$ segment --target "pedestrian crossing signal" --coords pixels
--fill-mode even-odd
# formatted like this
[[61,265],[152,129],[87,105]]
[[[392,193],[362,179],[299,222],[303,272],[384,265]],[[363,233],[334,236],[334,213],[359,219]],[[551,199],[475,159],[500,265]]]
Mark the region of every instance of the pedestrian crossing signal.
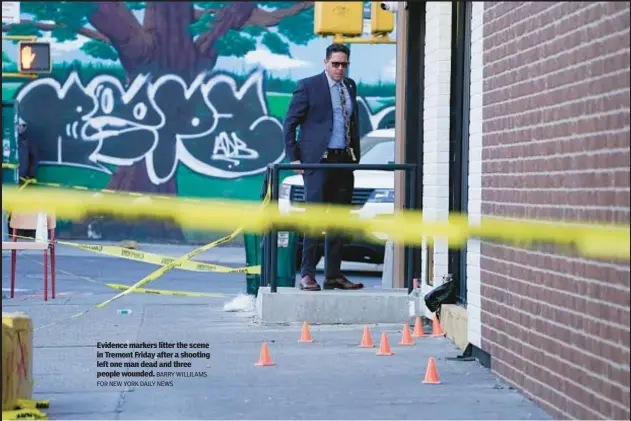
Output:
[[21,41],[18,46],[18,65],[19,73],[50,73],[52,69],[52,59],[50,49],[50,43],[46,42],[39,42]]

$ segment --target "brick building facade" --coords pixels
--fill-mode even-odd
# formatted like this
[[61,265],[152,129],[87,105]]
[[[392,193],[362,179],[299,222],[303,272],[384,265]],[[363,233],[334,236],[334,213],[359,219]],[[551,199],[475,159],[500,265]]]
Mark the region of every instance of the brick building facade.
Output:
[[[482,176],[481,210],[483,215],[604,222],[629,223],[630,111],[630,10],[628,2],[537,2],[521,3],[484,3],[483,15]],[[629,419],[630,299],[628,262],[598,261],[483,242],[480,249],[481,346],[493,356],[493,370],[522,389],[555,416],[588,419]]]
[[[474,222],[485,216],[628,224],[630,217],[630,7],[628,2],[474,2],[470,7],[470,57],[468,93],[467,207],[469,218]],[[492,371],[525,393],[556,418],[603,419],[630,419],[630,280],[629,261],[590,260],[580,256],[472,239],[466,246],[466,296],[467,342],[490,356]],[[434,41],[429,33],[452,33],[451,26],[429,16],[444,14],[445,5],[427,3],[425,66],[427,79],[429,54],[440,48],[442,40]],[[440,257],[434,265],[433,278],[438,280],[451,270]],[[448,200],[439,195],[428,202],[446,207]],[[429,143],[426,110],[425,145]],[[435,92],[426,90],[426,103]],[[424,179],[434,180],[425,170]]]

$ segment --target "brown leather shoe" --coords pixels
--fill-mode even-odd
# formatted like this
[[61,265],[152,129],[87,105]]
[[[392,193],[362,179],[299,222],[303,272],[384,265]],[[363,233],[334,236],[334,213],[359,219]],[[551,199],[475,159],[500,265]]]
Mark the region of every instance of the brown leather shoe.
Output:
[[344,276],[342,276],[335,278],[327,278],[324,280],[323,287],[325,289],[341,289],[348,290],[357,289],[361,289],[365,286],[361,283],[354,283],[350,281]]
[[320,291],[320,287],[314,278],[308,275],[302,278],[300,282],[300,288],[301,290],[310,291]]

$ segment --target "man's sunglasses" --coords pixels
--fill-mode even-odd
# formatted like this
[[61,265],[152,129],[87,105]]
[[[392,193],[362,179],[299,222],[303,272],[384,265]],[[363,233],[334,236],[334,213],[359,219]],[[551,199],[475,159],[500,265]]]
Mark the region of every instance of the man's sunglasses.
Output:
[[349,63],[347,62],[331,62],[331,65],[335,68],[339,68],[341,67],[345,69],[348,67]]

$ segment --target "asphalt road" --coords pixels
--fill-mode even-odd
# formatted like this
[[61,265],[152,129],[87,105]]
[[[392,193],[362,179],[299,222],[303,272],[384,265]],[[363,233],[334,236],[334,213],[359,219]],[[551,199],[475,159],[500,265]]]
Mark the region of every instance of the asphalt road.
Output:
[[[42,274],[41,255],[25,252],[18,258],[16,299],[2,299],[3,311],[25,311],[32,317],[36,327],[54,324],[37,330],[34,337],[34,399],[50,399],[49,419],[512,419],[551,419],[546,413],[477,363],[451,360],[461,353],[448,339],[421,339],[412,347],[398,346],[402,326],[388,325],[371,326],[373,340],[377,343],[382,331],[388,332],[395,356],[376,357],[376,349],[358,348],[363,326],[311,326],[314,343],[298,343],[299,325],[263,326],[256,324],[251,312],[225,312],[222,305],[245,290],[245,275],[205,274],[174,270],[152,283],[151,288],[219,293],[225,298],[178,297],[144,294],[129,294],[102,308],[73,319],[68,318],[114,296],[117,292],[102,284],[106,282],[132,284],[157,268],[148,264],[60,249],[57,261],[57,298],[44,303],[42,296]],[[97,348],[97,342],[156,344],[160,342],[209,345],[209,348],[185,348],[135,349],[130,352],[190,352],[195,357],[97,358],[97,352],[122,353],[131,350]],[[97,373],[144,371],[207,373],[189,377],[97,377]],[[97,367],[98,361],[117,362],[190,362],[192,367]],[[441,385],[422,384],[429,356],[435,357]],[[224,249],[225,256],[205,256],[216,263],[242,266],[244,260]],[[262,342],[267,342],[275,367],[256,367]],[[380,277],[356,271],[351,276],[373,288],[380,285]],[[3,296],[8,295],[10,258],[3,253],[2,278]],[[176,256],[188,250],[171,251]]]

